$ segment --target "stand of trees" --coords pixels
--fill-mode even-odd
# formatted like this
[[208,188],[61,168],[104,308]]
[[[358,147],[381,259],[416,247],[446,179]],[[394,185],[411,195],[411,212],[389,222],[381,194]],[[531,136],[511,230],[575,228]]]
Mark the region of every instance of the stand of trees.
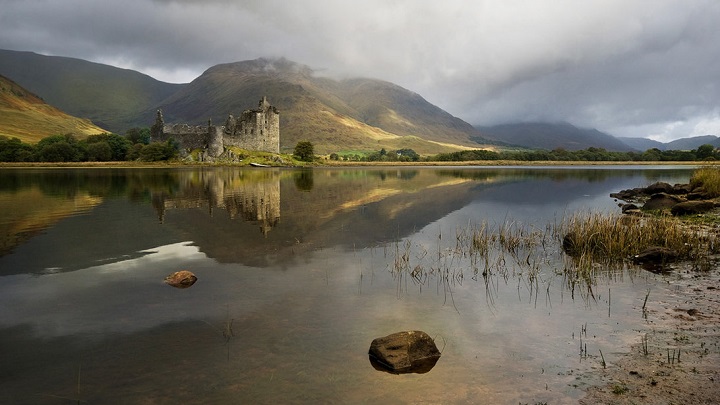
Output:
[[91,135],[83,139],[78,139],[73,134],[55,135],[44,138],[34,145],[21,142],[18,138],[11,138],[4,136],[0,136],[0,162],[89,162],[124,161],[152,161],[167,160],[178,155],[178,146],[171,141],[163,143],[150,143],[150,133],[148,128],[135,128],[128,131],[125,136],[110,133]]

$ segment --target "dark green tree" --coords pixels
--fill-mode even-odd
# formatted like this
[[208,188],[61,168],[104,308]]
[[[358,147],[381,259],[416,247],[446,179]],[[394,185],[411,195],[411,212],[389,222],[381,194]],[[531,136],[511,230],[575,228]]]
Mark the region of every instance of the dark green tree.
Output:
[[97,161],[101,162],[113,160],[113,152],[111,147],[107,141],[100,141],[87,144],[87,157],[88,161]]
[[417,153],[412,149],[408,148],[404,148],[404,149],[397,150],[396,153],[398,160],[403,161],[410,161],[417,162],[420,158],[419,154]]
[[299,160],[309,162],[313,161],[314,157],[314,147],[312,143],[308,141],[300,141],[295,146],[293,155]]
[[144,127],[146,128],[140,128],[136,127],[130,129],[126,131],[126,138],[133,144],[144,144],[146,145],[150,143],[151,139],[151,135],[150,128]]
[[709,144],[704,144],[700,146],[699,146],[695,154],[696,154],[697,159],[702,160],[704,160],[710,158],[714,158],[715,151],[715,147],[713,145]]
[[170,141],[166,142],[154,142],[144,146],[139,152],[139,159],[143,161],[159,161],[171,159],[177,155],[177,150],[174,144]]
[[55,135],[44,138],[39,141],[36,148],[36,159],[39,161],[54,162],[77,162],[85,159],[85,151],[83,147],[71,133],[64,135]]
[[5,162],[28,162],[33,160],[34,147],[31,145],[23,143],[19,138],[9,138],[5,136],[0,136],[0,161]]

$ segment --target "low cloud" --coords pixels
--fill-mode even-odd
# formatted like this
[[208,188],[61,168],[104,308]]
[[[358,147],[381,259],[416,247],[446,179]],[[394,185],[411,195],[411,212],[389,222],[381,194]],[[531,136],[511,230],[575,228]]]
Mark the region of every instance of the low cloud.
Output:
[[714,0],[590,0],[579,3],[573,0],[480,2],[408,0],[355,2],[314,0],[298,1],[160,0],[31,2],[15,0],[0,0],[0,48],[76,57],[138,70],[164,81],[188,82],[214,64],[266,57],[284,57],[337,76],[361,76],[388,80],[418,93],[436,105],[471,123],[485,125],[516,121],[568,121],[580,126],[593,127],[621,136],[650,136],[661,139],[703,134],[710,130],[717,134],[720,96],[716,83],[720,37],[720,3]]

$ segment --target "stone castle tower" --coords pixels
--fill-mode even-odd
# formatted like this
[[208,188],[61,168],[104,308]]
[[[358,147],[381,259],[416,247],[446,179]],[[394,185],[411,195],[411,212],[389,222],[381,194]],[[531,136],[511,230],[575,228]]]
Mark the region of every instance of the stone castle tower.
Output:
[[162,112],[158,110],[156,121],[151,130],[151,141],[164,142],[171,138],[176,140],[182,148],[189,152],[195,149],[201,149],[205,155],[211,158],[217,158],[225,152],[226,147],[231,146],[249,150],[279,153],[280,126],[278,109],[268,102],[267,98],[263,97],[260,101],[257,109],[243,111],[239,119],[229,114],[224,126],[214,126],[210,120],[207,126],[191,126],[187,124],[165,124],[163,119]]

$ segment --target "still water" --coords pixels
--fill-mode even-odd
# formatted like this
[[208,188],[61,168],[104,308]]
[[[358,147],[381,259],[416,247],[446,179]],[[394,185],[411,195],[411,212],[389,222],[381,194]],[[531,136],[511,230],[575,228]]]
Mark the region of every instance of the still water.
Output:
[[[0,179],[0,404],[89,404],[384,403],[576,403],[601,367],[600,350],[609,365],[641,340],[641,306],[649,288],[659,300],[668,291],[664,277],[635,269],[620,269],[597,279],[592,292],[566,284],[561,268],[562,253],[556,243],[544,248],[561,261],[545,261],[535,276],[507,261],[483,277],[458,247],[460,236],[478,225],[520,224],[542,231],[576,211],[620,211],[609,193],[656,182],[687,183],[692,167],[628,167],[315,169],[311,170],[222,168],[138,169],[1,169]],[[434,338],[443,355],[428,373],[395,375],[374,369],[366,355],[372,339],[403,330],[423,330]],[[179,270],[191,270],[199,279],[190,289],[176,289],[163,283],[164,276]],[[400,268],[403,261],[418,277]]]

